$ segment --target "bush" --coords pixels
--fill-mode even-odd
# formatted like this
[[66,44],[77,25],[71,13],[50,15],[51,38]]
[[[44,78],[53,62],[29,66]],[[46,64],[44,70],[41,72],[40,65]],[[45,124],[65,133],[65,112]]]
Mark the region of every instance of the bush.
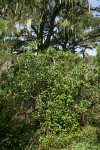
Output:
[[62,52],[60,51],[58,52],[53,49],[49,49],[46,53],[35,56],[30,51],[17,57],[16,61],[14,65],[7,76],[7,80],[3,83],[2,88],[2,94],[0,106],[1,107],[0,132],[3,133],[1,137],[0,142],[2,149],[8,147],[8,149],[15,149],[13,150],[22,149],[31,149],[31,146],[36,149],[47,149],[55,146],[58,150],[58,145],[62,148],[70,143],[72,139],[79,139],[81,134],[81,127],[87,124],[93,125],[96,121],[99,125],[99,122],[95,115],[100,111],[97,108],[99,104],[99,100],[98,75],[98,65],[94,64],[93,58],[88,58],[91,60],[88,64],[80,57],[74,54]]

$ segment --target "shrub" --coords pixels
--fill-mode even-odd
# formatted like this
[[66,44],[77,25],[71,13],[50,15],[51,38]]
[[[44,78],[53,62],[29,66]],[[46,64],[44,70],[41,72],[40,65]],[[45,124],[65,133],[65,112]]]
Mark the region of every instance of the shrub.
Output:
[[80,131],[82,126],[84,126],[87,124],[94,124],[95,121],[99,124],[98,120],[96,117],[99,111],[97,108],[99,104],[99,100],[98,75],[98,65],[94,65],[94,61],[90,60],[89,65],[80,57],[74,54],[68,53],[70,52],[65,53],[60,51],[58,52],[53,49],[49,49],[46,53],[35,56],[30,51],[17,57],[16,61],[14,65],[7,76],[7,80],[3,83],[2,88],[2,94],[0,106],[1,107],[0,132],[3,133],[1,137],[0,142],[2,148],[14,149],[26,149],[32,146],[42,149],[47,149],[55,145],[58,150],[58,144],[62,148],[70,143],[72,139],[79,139],[81,133]]

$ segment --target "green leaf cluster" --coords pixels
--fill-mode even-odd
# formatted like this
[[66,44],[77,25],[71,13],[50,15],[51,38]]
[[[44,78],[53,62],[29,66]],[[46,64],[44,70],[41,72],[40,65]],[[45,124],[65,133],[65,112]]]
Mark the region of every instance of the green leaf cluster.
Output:
[[54,145],[58,150],[58,144],[61,149],[67,147],[71,143],[72,139],[79,140],[81,135],[81,128],[88,124],[96,126],[99,128],[100,121],[99,110],[100,112],[99,91],[99,82],[98,63],[93,61],[96,58],[88,57],[89,61],[88,63],[78,55],[73,54],[69,52],[65,53],[61,51],[56,51],[53,49],[49,48],[46,53],[40,53],[36,56],[30,51],[26,52],[14,59],[15,61],[9,71],[6,78],[2,83],[1,87],[0,110],[0,135],[1,133],[0,141],[0,145],[2,149],[10,149],[14,150],[21,149],[38,149],[54,149]]

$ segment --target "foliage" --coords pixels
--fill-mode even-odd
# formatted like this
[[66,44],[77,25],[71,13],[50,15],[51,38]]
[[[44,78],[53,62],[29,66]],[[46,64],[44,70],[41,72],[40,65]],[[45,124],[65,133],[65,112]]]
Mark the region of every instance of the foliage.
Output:
[[67,146],[69,147],[64,150],[70,149],[73,150],[78,150],[76,149],[81,150],[83,150],[81,149],[86,150],[84,149],[95,150],[93,149],[98,150],[99,150],[100,144],[99,139],[100,141],[100,139],[97,138],[97,136],[98,128],[91,126],[86,126],[82,129],[81,136],[81,137],[79,141],[78,142],[74,141],[72,142],[70,146]]
[[14,58],[15,62],[10,69],[6,79],[2,83],[1,87],[0,108],[0,136],[0,145],[1,149],[10,149],[14,150],[21,149],[49,149],[50,147],[56,149],[61,148],[65,148],[71,143],[72,139],[78,141],[81,137],[81,128],[88,124],[97,126],[99,128],[100,121],[99,110],[100,106],[99,97],[99,81],[98,83],[99,75],[98,73],[99,69],[98,62],[94,62],[94,58],[89,57],[88,59],[91,60],[87,63],[85,60],[78,56],[69,52],[55,51],[55,49],[49,48],[46,53],[39,53],[36,57],[30,50]]
[[100,45],[98,45],[97,48],[97,55],[98,63],[100,63]]
[[33,41],[39,41],[36,45],[37,49],[37,51],[46,51],[49,46],[50,46],[57,49],[58,51],[60,47],[63,51],[70,51],[74,53],[76,52],[77,47],[86,48],[91,48],[94,44],[95,41],[99,41],[100,34],[100,25],[99,27],[100,18],[98,17],[94,17],[92,13],[95,11],[99,12],[100,8],[98,6],[94,8],[95,7],[90,7],[89,2],[88,0],[73,0],[75,1],[67,0],[34,0],[26,0],[20,1],[16,0],[15,3],[12,1],[6,0],[1,2],[0,9],[0,16],[3,20],[7,20],[8,24],[7,28],[6,29],[6,36],[9,37],[10,42],[9,43],[12,52],[16,51],[17,54],[24,52],[22,49],[25,47],[29,46],[29,43]]

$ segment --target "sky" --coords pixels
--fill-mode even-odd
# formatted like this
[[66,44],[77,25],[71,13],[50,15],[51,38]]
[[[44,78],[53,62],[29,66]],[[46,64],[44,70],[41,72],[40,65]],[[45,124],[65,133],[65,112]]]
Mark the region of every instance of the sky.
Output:
[[96,6],[100,5],[100,0],[89,0],[90,4],[93,4],[91,5]]
[[[95,7],[99,6],[100,8],[100,0],[88,0],[91,6],[92,5],[94,7]],[[100,15],[100,13],[94,12],[94,15],[97,15],[95,14]]]

